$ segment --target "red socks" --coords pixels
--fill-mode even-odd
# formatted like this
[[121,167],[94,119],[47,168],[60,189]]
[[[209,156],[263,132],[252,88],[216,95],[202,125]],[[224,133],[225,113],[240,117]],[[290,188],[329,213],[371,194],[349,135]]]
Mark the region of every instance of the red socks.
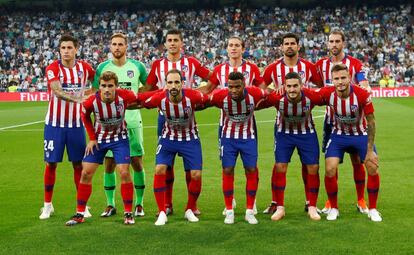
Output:
[[276,165],[274,164],[272,172],[271,182],[272,194],[272,202],[276,202],[276,187],[275,189],[276,185]]
[[276,195],[276,199],[273,201],[276,201],[278,206],[284,206],[284,193],[286,185],[286,172],[275,172],[275,183],[273,187],[273,189]]
[[378,174],[371,176],[372,175],[368,175],[367,189],[368,193],[369,205],[369,209],[373,209],[377,207],[376,206],[377,201],[380,182],[379,174]]
[[74,167],[74,182],[76,186],[76,188],[77,190],[80,182],[82,170],[82,166],[78,166],[80,167]]
[[174,182],[174,168],[172,167],[168,167],[166,173],[166,177],[165,182],[166,182],[165,201],[166,207],[171,207],[172,205],[173,184]]
[[308,174],[307,177],[308,194],[309,202],[309,206],[314,206],[316,207],[319,189],[320,183],[319,174]]
[[92,185],[90,184],[84,184],[80,183],[78,187],[77,198],[77,212],[84,212],[85,210],[86,205],[92,192]]
[[353,164],[353,172],[354,180],[356,188],[357,194],[357,199],[359,200],[364,199],[365,185],[365,178],[366,174],[365,169],[363,164],[362,163],[360,164]]
[[329,201],[331,205],[331,208],[338,208],[337,201],[337,197],[338,187],[337,180],[336,176],[331,177],[325,176],[325,187],[328,197]]
[[128,213],[132,212],[132,205],[133,201],[134,187],[132,182],[128,182],[130,183],[122,183],[121,186],[121,195],[123,200],[124,206],[124,211]]
[[306,165],[302,163],[302,169],[301,167],[302,173],[302,179],[304,184],[304,188],[305,196],[306,201],[307,201],[311,200],[309,198],[309,193],[308,180],[308,176],[307,167]]
[[234,175],[228,175],[223,172],[222,175],[222,186],[224,197],[226,208],[228,210],[234,209],[232,207],[232,202],[234,195]]
[[44,175],[44,202],[49,203],[52,201],[53,192],[56,176],[56,167],[52,167],[48,165],[46,165]]
[[[201,178],[198,180],[191,179],[189,184],[188,187],[188,198],[187,209],[195,210],[197,200],[200,194],[201,190],[202,183]],[[191,173],[190,176],[191,178]]]
[[255,199],[258,186],[258,172],[256,167],[256,171],[250,173],[246,173],[246,202],[246,208],[249,209],[253,209]]
[[154,177],[154,184],[153,188],[156,201],[158,206],[159,212],[164,211],[165,213],[165,207],[166,187],[166,175],[159,175],[155,174]]

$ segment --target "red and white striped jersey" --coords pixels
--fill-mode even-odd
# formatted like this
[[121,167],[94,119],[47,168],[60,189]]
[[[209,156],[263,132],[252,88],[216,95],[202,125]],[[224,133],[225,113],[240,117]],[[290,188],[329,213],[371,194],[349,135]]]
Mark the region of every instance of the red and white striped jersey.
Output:
[[184,82],[184,88],[192,88],[195,83],[194,75],[197,75],[203,79],[207,79],[210,71],[199,62],[196,58],[192,57],[183,56],[179,61],[175,62],[170,62],[166,57],[154,61],[152,65],[151,70],[147,78],[146,83],[152,85],[153,87],[158,86],[159,89],[166,87],[166,75],[170,69],[176,69],[181,71]]
[[286,73],[287,74],[291,72],[295,72],[299,74],[305,87],[310,87],[310,82],[314,84],[319,87],[322,87],[322,82],[321,77],[315,65],[311,62],[301,58],[298,59],[298,63],[293,67],[290,67],[285,64],[283,58],[282,58],[269,65],[265,69],[263,74],[263,78],[266,85],[273,83],[275,88],[279,88],[279,87],[284,85]]
[[208,96],[198,91],[189,89],[182,89],[183,96],[182,99],[179,103],[174,103],[170,101],[168,91],[158,92],[147,99],[143,104],[144,107],[149,108],[158,108],[163,114],[166,120],[163,128],[161,137],[171,140],[182,141],[189,141],[194,139],[198,139],[198,129],[197,127],[194,113],[197,105],[203,105],[208,100]]
[[230,73],[235,72],[239,72],[243,74],[245,79],[245,86],[259,86],[263,81],[262,77],[261,77],[259,68],[253,63],[243,60],[241,65],[237,67],[230,66],[229,62],[223,63],[215,66],[212,74],[209,80],[213,85],[214,87],[225,88],[227,87],[228,77]]
[[[348,68],[352,83],[357,84],[362,81],[366,80],[366,76],[362,69],[362,65],[361,61],[349,55],[345,55],[345,56],[340,63],[345,64]],[[321,75],[323,80],[324,86],[333,86],[331,71],[332,67],[337,63],[332,62],[331,58],[327,57],[323,58],[316,62],[316,65]],[[333,117],[331,111],[329,107],[327,107],[326,110],[325,122],[331,124],[333,123]]]
[[221,136],[222,138],[245,139],[254,139],[256,138],[254,122],[254,110],[256,105],[261,99],[265,98],[266,94],[263,90],[257,87],[246,87],[244,91],[244,98],[240,101],[233,100],[230,95],[227,88],[218,90],[213,93],[210,99],[210,104],[215,106],[221,109],[223,114],[223,126]]
[[[99,90],[96,94],[90,96],[83,104],[82,118],[90,140],[97,140],[98,143],[108,143],[124,139],[128,139],[128,135],[126,123],[124,119],[126,109],[130,103],[131,104],[137,101],[136,95],[131,91],[123,89],[117,89],[116,92],[114,101],[110,103],[104,103],[101,99]],[[95,122],[92,126],[91,114],[93,111]]]
[[281,133],[292,134],[303,134],[314,133],[315,131],[314,127],[315,127],[311,112],[315,105],[324,105],[324,100],[320,95],[313,91],[309,89],[304,88],[301,96],[301,100],[297,102],[292,102],[288,100],[287,94],[281,95],[274,93],[269,95],[264,103],[267,107],[271,106],[275,106],[278,112],[276,119],[276,126],[277,132]]
[[332,133],[343,135],[367,135],[367,125],[365,116],[374,112],[374,110],[370,94],[364,89],[354,85],[350,85],[350,94],[348,98],[343,99],[338,96],[333,86],[320,89],[320,92],[327,105],[331,108],[334,115],[334,124]]
[[65,93],[79,95],[83,95],[85,89],[88,81],[92,81],[94,76],[95,72],[89,64],[84,61],[78,60],[72,68],[68,68],[63,65],[60,60],[56,60],[46,68],[46,75],[48,83],[48,90],[50,97],[48,109],[45,120],[45,124],[55,127],[67,127],[69,128],[82,126],[81,115],[81,103],[69,102],[56,97],[50,87],[51,82],[56,81],[60,81],[62,88]]

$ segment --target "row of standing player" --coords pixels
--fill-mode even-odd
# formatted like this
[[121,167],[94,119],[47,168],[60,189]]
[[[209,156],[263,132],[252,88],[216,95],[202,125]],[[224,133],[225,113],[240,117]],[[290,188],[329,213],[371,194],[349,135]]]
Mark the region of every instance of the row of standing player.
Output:
[[[210,82],[203,90],[211,90],[218,85],[225,87],[228,73],[238,70],[244,74],[246,85],[258,85],[263,86],[263,82],[260,77],[260,73],[255,65],[242,59],[242,53],[244,49],[243,43],[239,38],[233,37],[228,40],[228,47],[229,61],[216,67],[212,74],[193,58],[181,56],[182,37],[180,31],[168,31],[165,44],[168,52],[166,57],[155,62],[146,83],[146,90],[157,84],[162,88],[166,71],[173,68],[181,70],[184,80],[184,87],[192,86],[194,73],[203,78],[209,78]],[[298,58],[299,42],[295,35],[288,34],[283,39],[282,48],[285,56],[268,67],[265,71],[264,78],[265,84],[274,83],[276,87],[283,83],[284,73],[294,71],[300,73],[305,85],[312,81],[320,86],[322,82],[329,83],[329,64],[340,62],[347,64],[353,77],[358,78],[361,84],[366,80],[361,76],[360,63],[351,57],[343,55],[344,37],[340,32],[335,32],[330,35],[329,40],[332,56],[318,62],[324,78],[318,79],[318,73],[311,63]],[[65,70],[65,59],[69,56],[62,51],[66,47],[61,45],[62,62],[54,63],[56,72],[51,67],[47,73],[51,88],[55,93],[56,97],[52,97],[50,110],[54,109],[53,101],[62,99],[71,100],[70,95],[65,98],[63,89],[69,82],[62,81],[61,86],[52,86],[53,80],[60,72],[67,75],[60,75],[61,78],[73,77],[80,73],[85,81],[89,77],[94,76],[76,66],[73,76],[70,70]],[[105,63],[112,63],[115,72],[126,63],[133,61],[126,58],[127,40],[121,33],[113,36],[111,40],[111,49],[114,59]],[[53,208],[50,203],[53,190],[55,163],[48,163],[45,172],[45,209],[49,208],[45,218],[49,216]],[[166,199],[167,213],[172,211],[171,195],[173,176],[173,171],[169,170],[167,174],[167,194]],[[45,158],[47,162],[58,162],[62,160],[52,161],[46,157],[50,152],[50,142],[54,139],[49,139],[45,138]],[[124,69],[124,75],[138,81],[138,74],[135,70]],[[63,127],[56,122],[67,118],[55,117],[52,122],[48,113],[46,124]],[[362,199],[358,191],[358,205],[363,199],[364,179],[363,183],[359,180],[357,187],[362,188]],[[145,71],[138,63],[138,72],[144,71],[140,77],[141,83],[144,83]],[[74,162],[75,173],[75,183],[79,178],[79,167]],[[136,205],[136,215],[142,207],[142,199],[140,204]],[[142,170],[142,159],[140,167],[134,167],[134,160],[132,164],[134,169]],[[275,171],[273,170],[272,185],[274,187]],[[273,190],[273,201],[276,202],[274,188]],[[275,210],[275,202],[269,209]],[[71,65],[66,62],[66,66],[74,66],[74,60]],[[135,184],[136,189],[144,186]],[[114,186],[104,185],[111,190]],[[113,213],[113,207],[109,208],[109,212]],[[197,215],[198,211],[196,207],[194,211]],[[70,106],[65,108],[67,113]],[[72,162],[71,157],[69,152],[69,158]]]

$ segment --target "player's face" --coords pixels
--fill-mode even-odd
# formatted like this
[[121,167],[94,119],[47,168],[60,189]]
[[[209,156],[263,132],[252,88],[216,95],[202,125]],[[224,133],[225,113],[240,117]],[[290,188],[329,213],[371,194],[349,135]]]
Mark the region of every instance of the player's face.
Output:
[[110,49],[112,54],[114,58],[119,59],[125,56],[127,49],[127,44],[124,38],[118,37],[114,37],[111,41],[111,45]]
[[183,43],[178,34],[168,34],[166,38],[165,47],[167,48],[167,52],[170,54],[179,54],[181,50]]
[[337,34],[333,34],[329,35],[328,43],[328,47],[332,55],[336,56],[342,53],[344,46],[344,42],[342,39],[341,35]]
[[287,79],[285,82],[285,89],[288,99],[294,101],[301,97],[301,91],[302,85],[300,80],[295,78],[291,78],[293,79]]
[[240,40],[236,38],[232,38],[228,40],[227,50],[229,58],[234,59],[241,59],[244,51],[244,49]]
[[166,86],[168,90],[170,95],[174,97],[178,96],[181,92],[182,88],[182,83],[183,83],[179,74],[175,73],[170,73],[166,78]]
[[284,54],[284,56],[289,57],[293,57],[297,55],[300,48],[298,44],[297,43],[295,38],[285,38],[283,41],[282,46],[282,50]]
[[102,80],[100,80],[100,84],[99,86],[101,99],[106,103],[110,103],[110,102],[114,101],[115,97],[115,93],[116,89],[115,80],[112,79],[108,81]]
[[244,82],[241,80],[228,80],[228,90],[230,95],[232,99],[237,101],[243,98],[243,93],[245,86],[244,87]]
[[332,77],[333,83],[336,89],[336,91],[341,92],[345,92],[349,88],[350,82],[350,76],[347,70],[339,70],[341,71],[333,72],[332,73]]
[[75,58],[77,51],[77,49],[72,41],[62,41],[60,47],[60,51],[61,59],[64,61],[73,61]]

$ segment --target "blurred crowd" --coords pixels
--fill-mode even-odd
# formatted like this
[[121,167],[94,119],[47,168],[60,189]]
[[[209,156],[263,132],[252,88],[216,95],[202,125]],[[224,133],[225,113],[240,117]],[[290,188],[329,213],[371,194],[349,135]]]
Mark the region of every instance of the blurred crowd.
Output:
[[177,27],[183,30],[185,46],[183,52],[188,55],[193,55],[211,69],[227,59],[226,40],[230,35],[239,35],[246,41],[246,48],[244,58],[252,61],[262,68],[281,57],[282,53],[279,48],[282,35],[287,32],[297,33],[301,38],[301,56],[315,62],[320,58],[327,55],[327,37],[332,29],[342,29],[346,33],[347,41],[346,52],[362,61],[371,84],[379,84],[382,79],[387,87],[390,80],[395,86],[414,85],[414,23],[412,5],[403,5],[395,7],[342,7],[334,9],[323,9],[319,7],[307,10],[295,10],[276,7],[244,10],[229,7],[218,10],[198,10],[181,12],[175,11],[117,11],[79,14],[66,12],[62,13],[15,13],[0,17],[0,91],[7,91],[10,86],[17,91],[45,91],[47,87],[44,75],[45,67],[58,57],[58,43],[61,33],[70,32],[80,39],[81,45],[78,58],[87,60],[95,67],[110,56],[109,47],[109,38],[112,33],[121,31],[128,34],[129,42],[129,57],[142,61],[149,70],[153,60],[164,55],[163,37],[168,29]]

